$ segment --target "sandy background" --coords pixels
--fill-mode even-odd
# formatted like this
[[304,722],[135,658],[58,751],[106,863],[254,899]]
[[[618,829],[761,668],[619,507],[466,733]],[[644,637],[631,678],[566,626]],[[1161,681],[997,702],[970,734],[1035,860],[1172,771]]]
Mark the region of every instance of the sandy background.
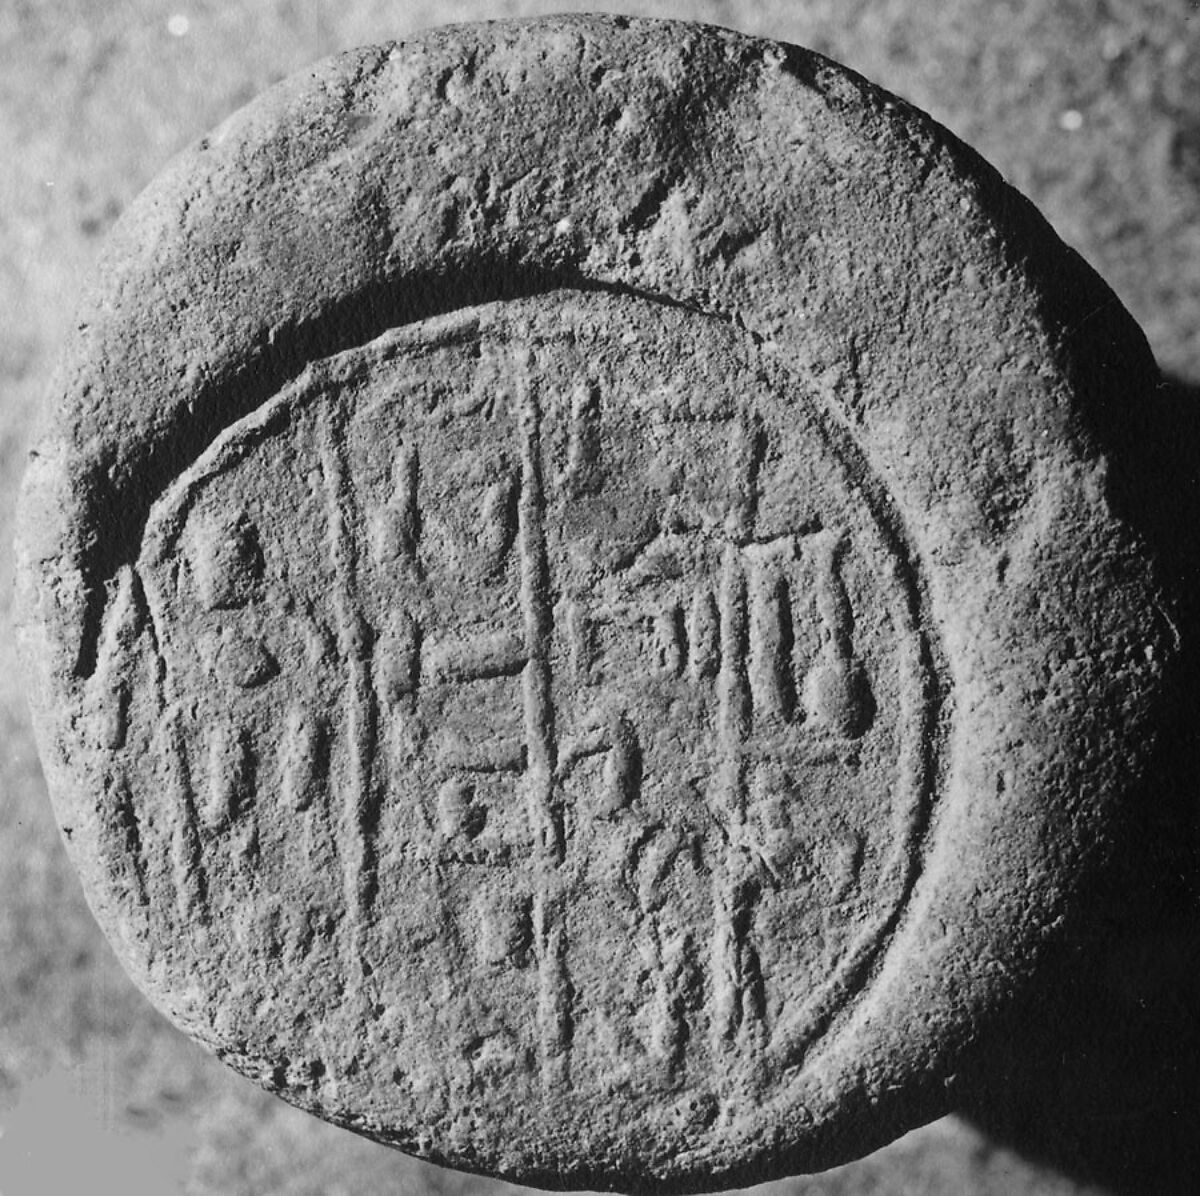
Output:
[[[689,17],[806,45],[831,55],[929,111],[988,157],[1102,274],[1142,325],[1170,383],[1161,393],[1161,449],[1148,454],[1165,527],[1186,546],[1197,540],[1192,466],[1200,446],[1200,5],[1183,0],[807,0],[790,3],[519,3],[274,0],[214,3],[191,0],[0,0],[0,620],[8,620],[11,510],[30,431],[79,284],[112,220],[174,153],[274,81],[320,56],[447,21],[585,9]],[[520,1191],[427,1166],[318,1122],[261,1093],[172,1030],[127,982],[88,913],[51,819],[23,702],[21,679],[5,624],[0,648],[0,1196],[70,1193],[308,1194]],[[990,1093],[971,1109],[915,1133],[864,1161],[818,1177],[784,1181],[761,1191],[792,1194],[972,1194],[1189,1193],[1200,1190],[1200,957],[1195,914],[1193,737],[1186,718],[1155,809],[1146,811],[1130,859],[1073,972],[1012,1026],[1009,1053],[989,1071]]]

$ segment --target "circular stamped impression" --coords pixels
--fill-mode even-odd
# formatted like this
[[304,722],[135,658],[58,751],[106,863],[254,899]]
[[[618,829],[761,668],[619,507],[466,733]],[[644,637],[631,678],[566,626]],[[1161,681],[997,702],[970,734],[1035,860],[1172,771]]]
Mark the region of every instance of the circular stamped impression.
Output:
[[439,1162],[554,1185],[699,1190],[833,1164],[944,1110],[971,1045],[1030,985],[1140,782],[1176,643],[1168,599],[1119,490],[1115,411],[1142,401],[1155,373],[1140,333],[1100,282],[980,160],[924,116],[815,54],[696,25],[586,17],[456,27],[330,60],[272,90],[180,157],[123,218],[59,374],[54,419],[32,458],[21,502],[18,616],[41,748],[56,808],[93,909],[137,983],[180,1025],[250,1077],[329,1120]]

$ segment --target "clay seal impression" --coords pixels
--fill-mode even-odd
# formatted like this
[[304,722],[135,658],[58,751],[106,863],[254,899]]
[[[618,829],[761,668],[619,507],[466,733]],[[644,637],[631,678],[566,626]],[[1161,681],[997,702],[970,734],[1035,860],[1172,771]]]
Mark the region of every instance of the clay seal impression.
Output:
[[963,1053],[1028,984],[1141,779],[1176,639],[1149,549],[1114,500],[1101,412],[1138,401],[1156,378],[1142,335],[1099,280],[982,161],[924,115],[816,54],[700,25],[593,16],[459,26],[333,58],[277,86],[188,150],[133,205],[113,235],[56,381],[54,408],[23,485],[17,615],[41,751],[56,810],[93,909],[133,978],[174,1021],[240,1071],[317,1115],[426,1158],[536,1184],[696,1191],[832,1165],[944,1110]]

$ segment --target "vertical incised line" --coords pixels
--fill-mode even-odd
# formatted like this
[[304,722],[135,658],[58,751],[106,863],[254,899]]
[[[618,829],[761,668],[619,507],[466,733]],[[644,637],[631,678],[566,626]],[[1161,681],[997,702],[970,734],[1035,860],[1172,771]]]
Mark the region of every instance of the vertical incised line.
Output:
[[99,843],[110,872],[114,876],[125,874],[128,878],[127,892],[137,906],[146,907],[151,903],[147,882],[147,864],[142,836],[142,828],[136,804],[125,774],[121,772],[116,778],[111,791],[111,811],[106,811],[100,820]]
[[742,858],[741,838],[745,812],[745,772],[744,747],[749,722],[749,690],[746,672],[746,586],[737,546],[729,542],[724,550],[720,588],[720,668],[717,679],[717,731],[720,756],[717,796],[717,816],[727,835],[721,863],[714,871],[713,1032],[716,1045],[731,1040],[741,1019],[741,920],[736,909]]
[[378,813],[372,787],[372,760],[376,730],[376,712],[371,680],[372,633],[357,607],[357,548],[350,520],[353,499],[344,461],[344,431],[330,410],[321,424],[321,454],[329,532],[329,547],[334,576],[332,598],[338,632],[338,650],[347,670],[343,723],[348,754],[340,814],[338,844],[344,876],[344,888],[353,957],[366,975],[371,972],[365,958],[365,932],[377,882],[376,846],[374,836]]
[[209,923],[209,903],[208,880],[204,864],[195,798],[180,712],[176,707],[166,717],[163,729],[170,785],[179,807],[174,821],[171,853],[178,909],[185,926],[195,918],[202,926]]
[[521,564],[520,599],[528,661],[522,673],[525,730],[528,750],[528,766],[526,774],[528,811],[535,844],[541,863],[556,866],[563,861],[564,849],[562,825],[553,804],[553,777],[556,754],[549,657],[552,628],[551,599],[544,524],[544,505],[540,451],[540,414],[537,397],[524,375],[518,380],[523,394],[520,406],[521,484],[518,508],[518,541]]
[[729,468],[736,485],[726,520],[727,538],[744,545],[754,537],[759,502],[760,474],[766,451],[766,437],[757,414],[743,412],[737,417],[730,446]]
[[747,668],[748,646],[747,588],[741,549],[753,540],[757,521],[759,475],[766,445],[758,417],[744,413],[738,417],[731,446],[731,471],[736,483],[726,520],[726,542],[722,558],[719,600],[720,640],[720,665],[717,677],[717,731],[721,761],[717,786],[718,818],[727,832],[721,863],[714,871],[712,976],[714,997],[712,1034],[715,1047],[732,1041],[746,1013],[744,964],[749,926],[746,879],[746,853],[743,845],[746,798],[745,743],[750,732],[751,698]]
[[571,1032],[571,992],[566,959],[567,943],[554,875],[565,859],[564,827],[554,803],[553,778],[556,762],[555,730],[551,688],[550,655],[553,616],[544,522],[544,498],[541,457],[541,416],[539,402],[524,361],[516,361],[521,469],[517,538],[521,565],[520,594],[527,659],[522,675],[527,768],[523,779],[527,811],[534,844],[533,924],[539,978],[537,1008],[542,1083],[547,1095],[568,1081]]

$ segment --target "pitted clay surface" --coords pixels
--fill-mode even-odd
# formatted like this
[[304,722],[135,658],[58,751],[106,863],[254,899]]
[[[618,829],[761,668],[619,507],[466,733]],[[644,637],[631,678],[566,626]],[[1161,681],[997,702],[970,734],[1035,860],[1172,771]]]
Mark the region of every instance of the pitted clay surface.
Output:
[[23,487],[17,611],[41,750],[59,818],[94,910],[132,975],[175,1021],[244,1073],[317,1115],[435,1160],[551,1186],[697,1191],[833,1165],[947,1108],[961,1063],[1029,986],[1137,789],[1177,639],[1166,594],[1115,481],[1105,420],[1154,379],[1141,334],[1100,283],[982,163],[925,117],[817,55],[698,26],[586,16],[455,28],[329,60],[257,101],[185,153],[118,228],[59,375],[59,399]]

